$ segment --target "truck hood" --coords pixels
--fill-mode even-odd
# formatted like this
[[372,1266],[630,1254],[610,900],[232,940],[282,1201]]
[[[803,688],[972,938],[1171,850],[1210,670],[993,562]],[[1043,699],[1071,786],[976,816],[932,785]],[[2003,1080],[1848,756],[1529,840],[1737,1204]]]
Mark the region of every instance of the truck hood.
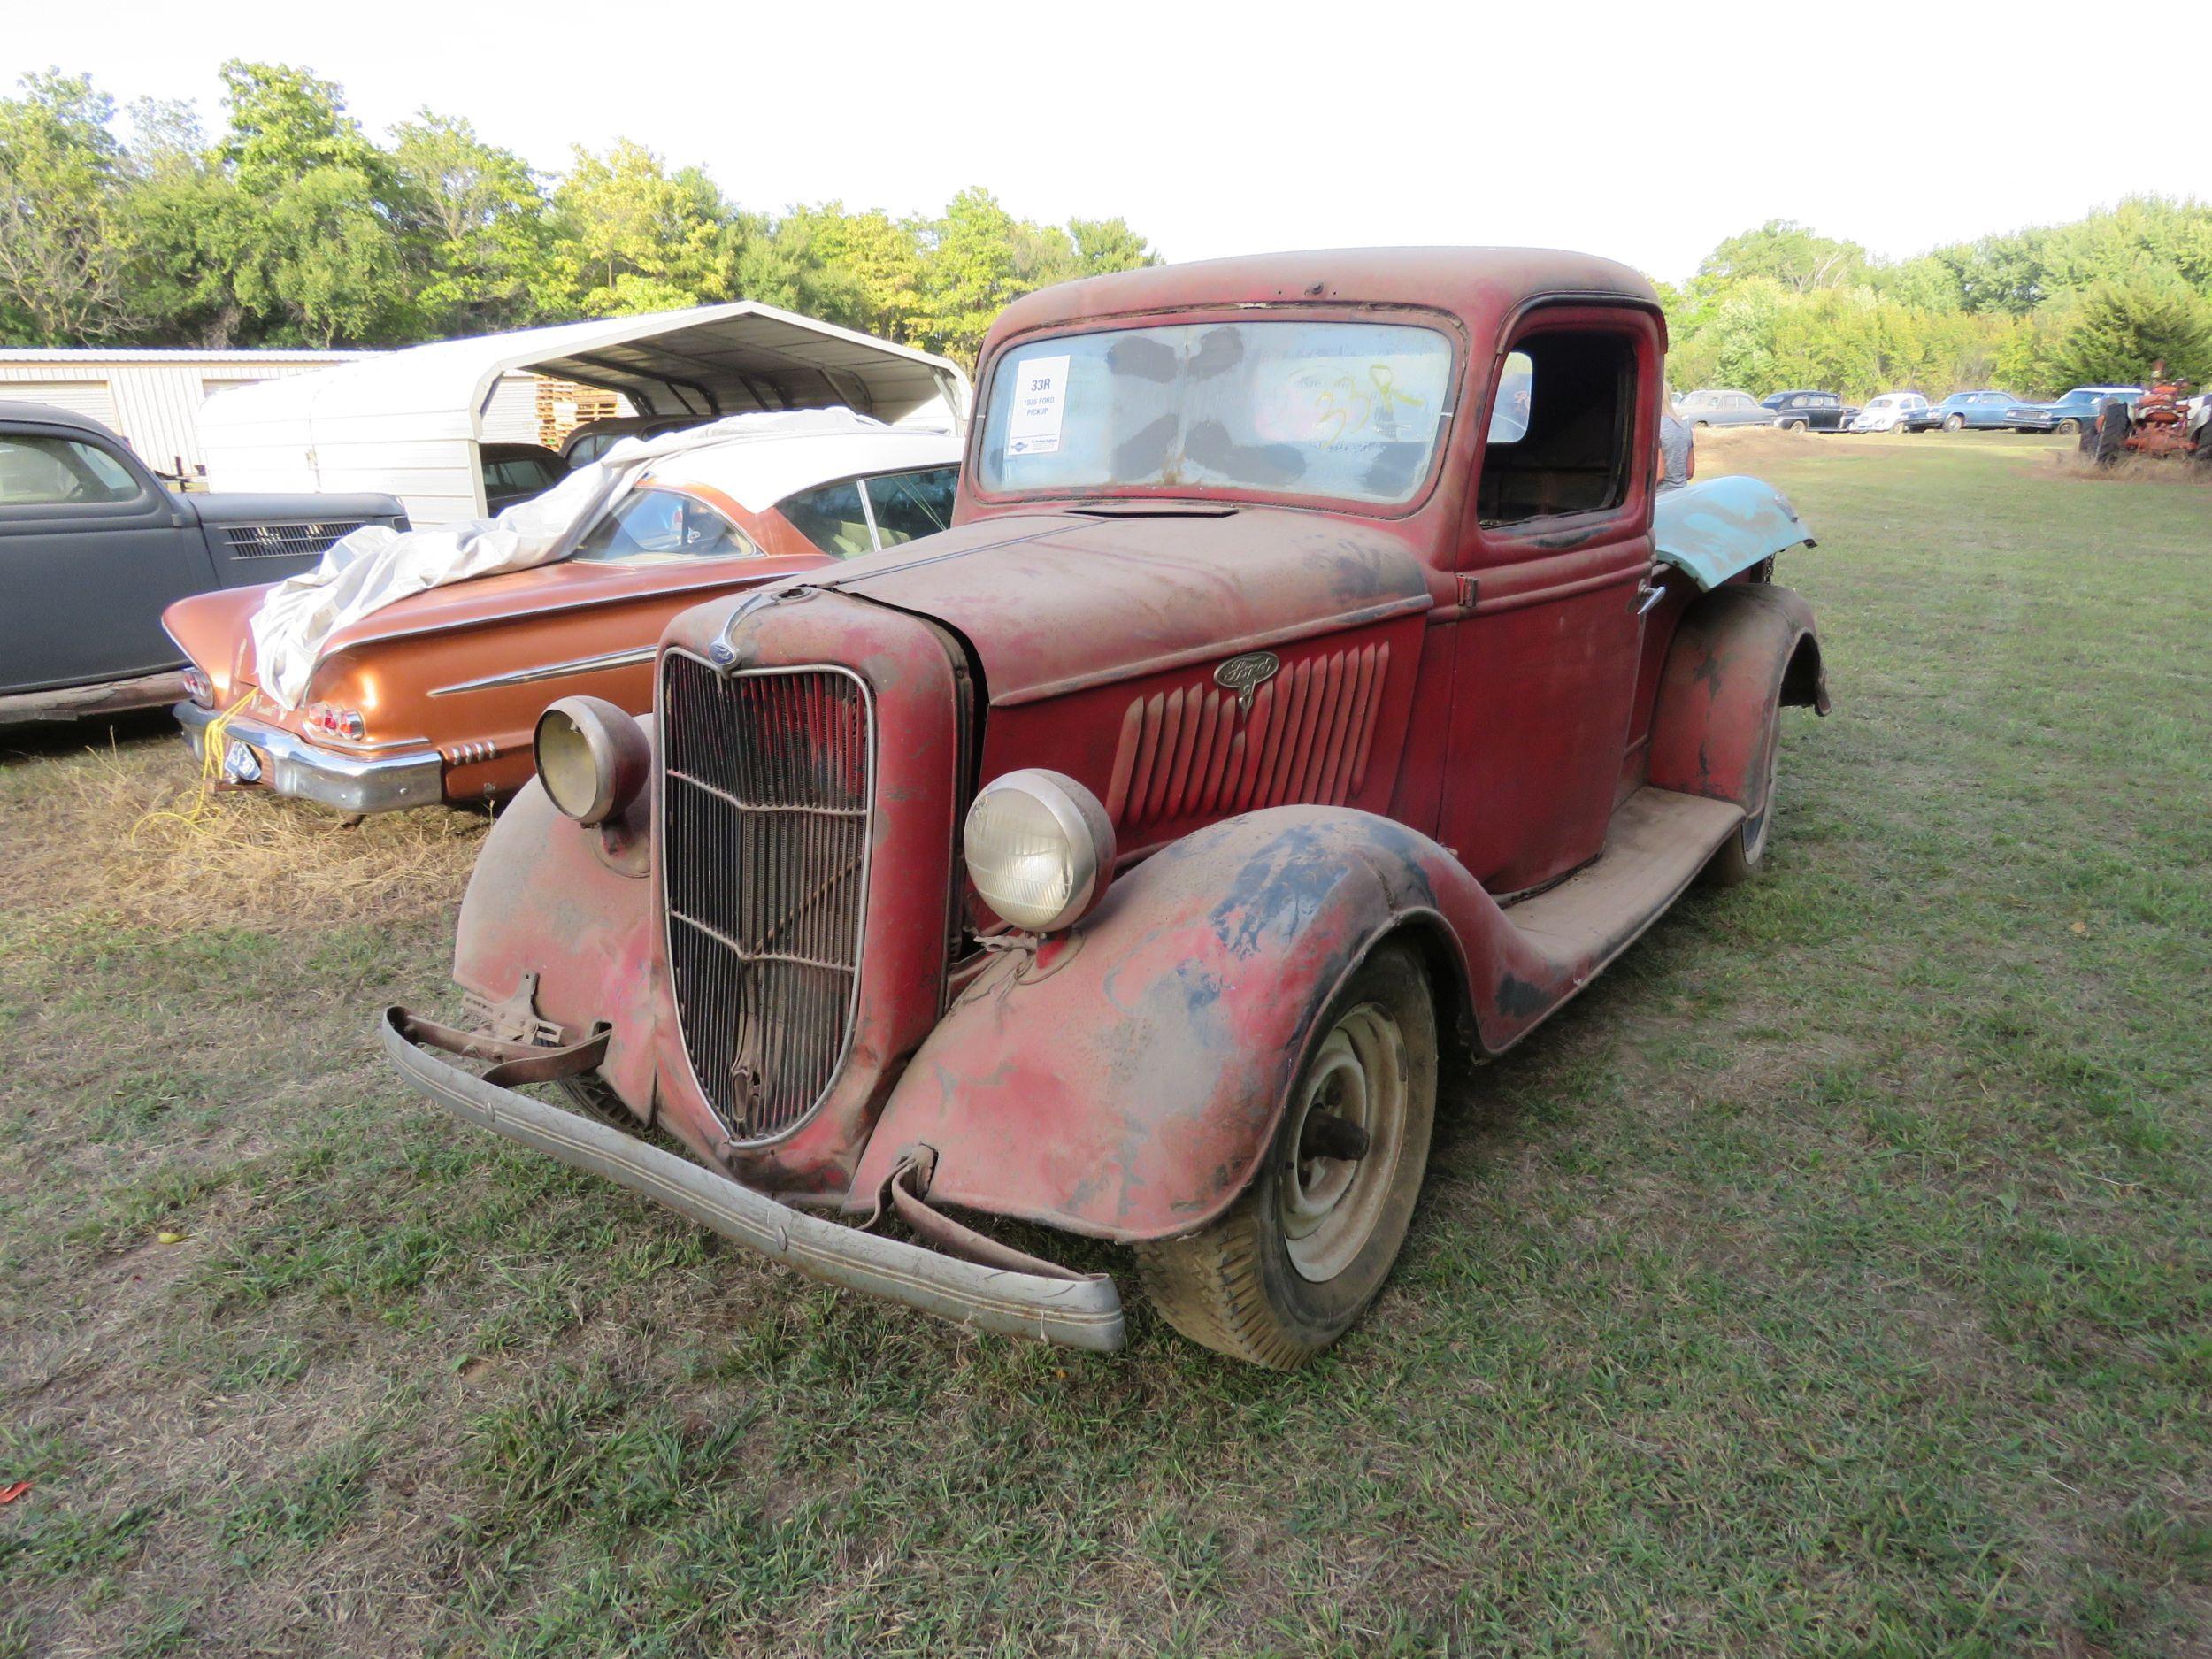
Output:
[[1330,514],[1279,508],[1203,509],[1053,513],[992,518],[849,563],[807,586],[833,588],[937,620],[966,639],[980,658],[992,704],[1027,703],[1131,676],[1219,658],[1431,606],[1434,600],[1426,567],[1401,540],[1382,529]]

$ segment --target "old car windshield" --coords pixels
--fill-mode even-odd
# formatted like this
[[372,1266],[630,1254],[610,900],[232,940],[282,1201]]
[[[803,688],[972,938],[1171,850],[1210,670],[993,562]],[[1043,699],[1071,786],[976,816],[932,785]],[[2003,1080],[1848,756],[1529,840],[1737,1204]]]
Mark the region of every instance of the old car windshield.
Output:
[[1411,500],[1428,474],[1448,406],[1454,354],[1444,336],[1425,327],[1391,324],[1283,320],[1167,326],[1110,331],[1029,342],[1004,354],[994,375],[979,458],[979,483],[987,494],[1215,487],[1292,496],[1397,503]]

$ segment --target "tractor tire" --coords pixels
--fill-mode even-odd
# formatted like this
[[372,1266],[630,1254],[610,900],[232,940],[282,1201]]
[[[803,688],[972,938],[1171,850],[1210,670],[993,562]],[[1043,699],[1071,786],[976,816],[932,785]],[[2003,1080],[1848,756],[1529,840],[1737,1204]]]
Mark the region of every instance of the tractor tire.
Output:
[[2126,403],[2113,398],[2101,405],[2099,419],[2093,433],[2085,433],[2083,446],[2100,466],[2114,465],[2124,453],[2124,442],[2129,434],[2131,424]]
[[[1225,1215],[1192,1235],[1137,1246],[1138,1274],[1150,1301],[1169,1324],[1189,1339],[1230,1356],[1274,1369],[1290,1369],[1314,1356],[1344,1333],[1372,1302],[1400,1252],[1422,1183],[1431,1139],[1438,1078],[1438,1030],[1429,975],[1415,949],[1386,940],[1354,972],[1317,1028],[1319,1034],[1292,1086],[1281,1124],[1252,1184]],[[1348,1156],[1317,1152],[1310,1141],[1317,1133],[1342,1134],[1347,1122],[1360,1133],[1364,1149]]]

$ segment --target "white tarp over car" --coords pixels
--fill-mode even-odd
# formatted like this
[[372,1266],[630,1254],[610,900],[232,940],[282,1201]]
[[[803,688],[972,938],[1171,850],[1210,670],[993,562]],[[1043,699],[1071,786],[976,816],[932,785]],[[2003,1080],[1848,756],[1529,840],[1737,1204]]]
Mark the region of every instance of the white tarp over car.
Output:
[[400,496],[418,527],[474,520],[485,512],[478,448],[503,375],[524,370],[622,393],[642,413],[694,415],[703,421],[733,414],[845,406],[889,424],[957,426],[968,418],[971,391],[964,373],[948,359],[750,301],[434,342],[322,371],[219,392],[204,404],[198,422],[211,488],[227,490],[382,491]]
[[[274,585],[250,622],[259,688],[288,710],[300,707],[327,642],[342,629],[388,605],[432,588],[555,562],[566,556],[603,509],[647,472],[694,452],[759,449],[760,464],[713,469],[747,511],[759,511],[790,492],[826,480],[914,462],[913,445],[924,434],[896,433],[885,424],[843,408],[742,415],[649,439],[626,439],[598,460],[578,469],[551,490],[508,508],[495,518],[402,532],[374,525],[355,531],[331,546],[315,568]],[[807,436],[836,439],[837,458],[825,471],[822,445],[773,442]]]

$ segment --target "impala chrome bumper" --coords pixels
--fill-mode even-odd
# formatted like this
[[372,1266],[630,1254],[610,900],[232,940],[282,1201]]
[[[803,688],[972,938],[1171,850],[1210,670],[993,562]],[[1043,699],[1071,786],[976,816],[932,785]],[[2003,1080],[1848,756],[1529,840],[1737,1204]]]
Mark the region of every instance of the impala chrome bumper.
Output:
[[[431,1024],[394,1006],[379,1023],[385,1052],[409,1085],[461,1119],[646,1195],[811,1278],[895,1302],[979,1328],[1096,1351],[1117,1351],[1124,1343],[1124,1318],[1117,1286],[1103,1275],[1080,1275],[1004,1253],[1040,1271],[1023,1271],[967,1260],[803,1211],[612,1126],[526,1096],[463,1069],[425,1047],[501,1062],[491,1075],[534,1080],[562,1053],[585,1054],[588,1043],[564,1052],[480,1040]],[[894,1189],[895,1206],[912,1225],[966,1231]]]
[[[225,768],[234,781],[258,783],[280,795],[308,800],[344,813],[364,813],[437,804],[443,797],[444,760],[435,749],[410,747],[380,753],[355,754],[318,745],[280,727],[235,716],[223,725]],[[185,701],[173,711],[194,753],[202,752],[205,731],[218,718],[218,711]],[[256,776],[233,775],[232,760],[242,745]]]

